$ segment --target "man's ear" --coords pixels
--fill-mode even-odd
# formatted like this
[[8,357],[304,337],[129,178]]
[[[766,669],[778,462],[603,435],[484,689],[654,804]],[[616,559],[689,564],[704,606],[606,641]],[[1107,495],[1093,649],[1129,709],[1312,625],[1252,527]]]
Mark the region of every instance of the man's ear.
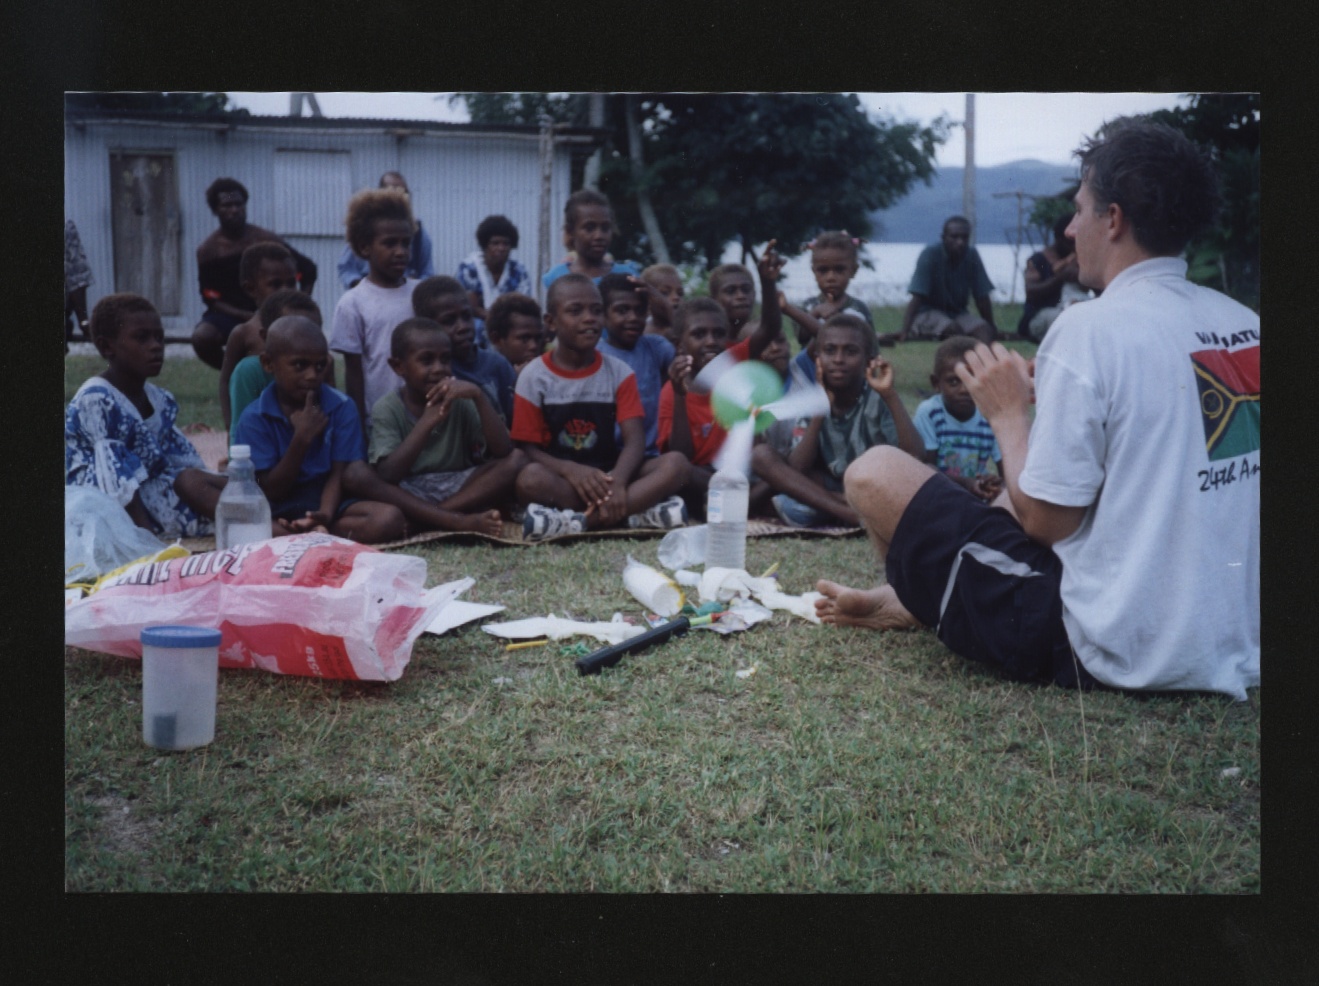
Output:
[[1118,239],[1130,229],[1130,222],[1119,204],[1112,202],[1108,204],[1105,217],[1108,224],[1108,237],[1112,242]]

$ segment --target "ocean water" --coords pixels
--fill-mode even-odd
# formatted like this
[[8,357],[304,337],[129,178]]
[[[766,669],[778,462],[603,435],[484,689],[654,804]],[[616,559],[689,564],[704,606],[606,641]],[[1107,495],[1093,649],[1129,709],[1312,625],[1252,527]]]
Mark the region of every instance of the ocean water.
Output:
[[[927,244],[919,243],[880,243],[868,243],[862,247],[862,257],[871,261],[873,269],[862,265],[849,287],[849,294],[865,302],[886,306],[905,305],[910,297],[907,288],[918,257]],[[1022,270],[1033,248],[1024,244],[1014,261],[1013,248],[1006,244],[986,244],[976,246],[995,289],[990,297],[997,303],[1019,303],[1023,301]],[[786,263],[780,285],[789,300],[798,301],[813,296],[818,291],[810,267],[809,254],[802,254]],[[735,244],[727,249],[722,262],[741,262],[741,247]]]

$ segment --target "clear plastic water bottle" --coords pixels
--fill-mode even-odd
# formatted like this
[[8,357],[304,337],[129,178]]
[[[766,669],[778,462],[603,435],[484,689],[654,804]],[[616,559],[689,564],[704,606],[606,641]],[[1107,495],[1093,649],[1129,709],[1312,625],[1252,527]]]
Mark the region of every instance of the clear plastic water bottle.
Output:
[[269,502],[256,481],[254,467],[250,457],[250,447],[246,445],[234,445],[229,448],[228,481],[221,493],[216,508],[216,534],[217,548],[222,550],[255,541],[268,540],[271,536],[271,512]]
[[748,511],[749,484],[746,476],[739,470],[720,469],[710,480],[707,499],[707,521],[708,533],[705,561],[706,570],[716,567],[745,569],[746,530]]

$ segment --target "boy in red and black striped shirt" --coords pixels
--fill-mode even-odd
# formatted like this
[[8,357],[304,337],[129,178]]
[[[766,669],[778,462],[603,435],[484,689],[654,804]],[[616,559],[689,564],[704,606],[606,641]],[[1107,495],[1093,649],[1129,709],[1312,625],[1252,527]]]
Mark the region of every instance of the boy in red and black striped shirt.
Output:
[[531,540],[594,529],[621,526],[671,528],[686,523],[686,508],[675,494],[687,481],[690,463],[678,452],[645,459],[644,415],[633,372],[624,363],[595,349],[604,324],[601,296],[589,277],[567,274],[554,282],[546,298],[545,323],[556,341],[555,350],[530,362],[517,379],[511,436],[531,461],[518,475],[516,487],[519,502],[525,505],[524,536]]

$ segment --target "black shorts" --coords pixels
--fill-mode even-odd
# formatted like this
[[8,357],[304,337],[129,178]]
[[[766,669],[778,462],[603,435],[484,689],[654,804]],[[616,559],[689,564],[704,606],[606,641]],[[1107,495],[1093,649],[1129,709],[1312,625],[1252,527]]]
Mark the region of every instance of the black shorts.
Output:
[[1073,656],[1062,618],[1060,587],[1062,564],[1052,550],[1031,540],[1010,512],[989,505],[941,473],[934,475],[918,490],[899,522],[886,559],[886,576],[903,605],[924,625],[936,628],[937,637],[957,655],[992,666],[1010,679],[1088,689],[1101,686]]

